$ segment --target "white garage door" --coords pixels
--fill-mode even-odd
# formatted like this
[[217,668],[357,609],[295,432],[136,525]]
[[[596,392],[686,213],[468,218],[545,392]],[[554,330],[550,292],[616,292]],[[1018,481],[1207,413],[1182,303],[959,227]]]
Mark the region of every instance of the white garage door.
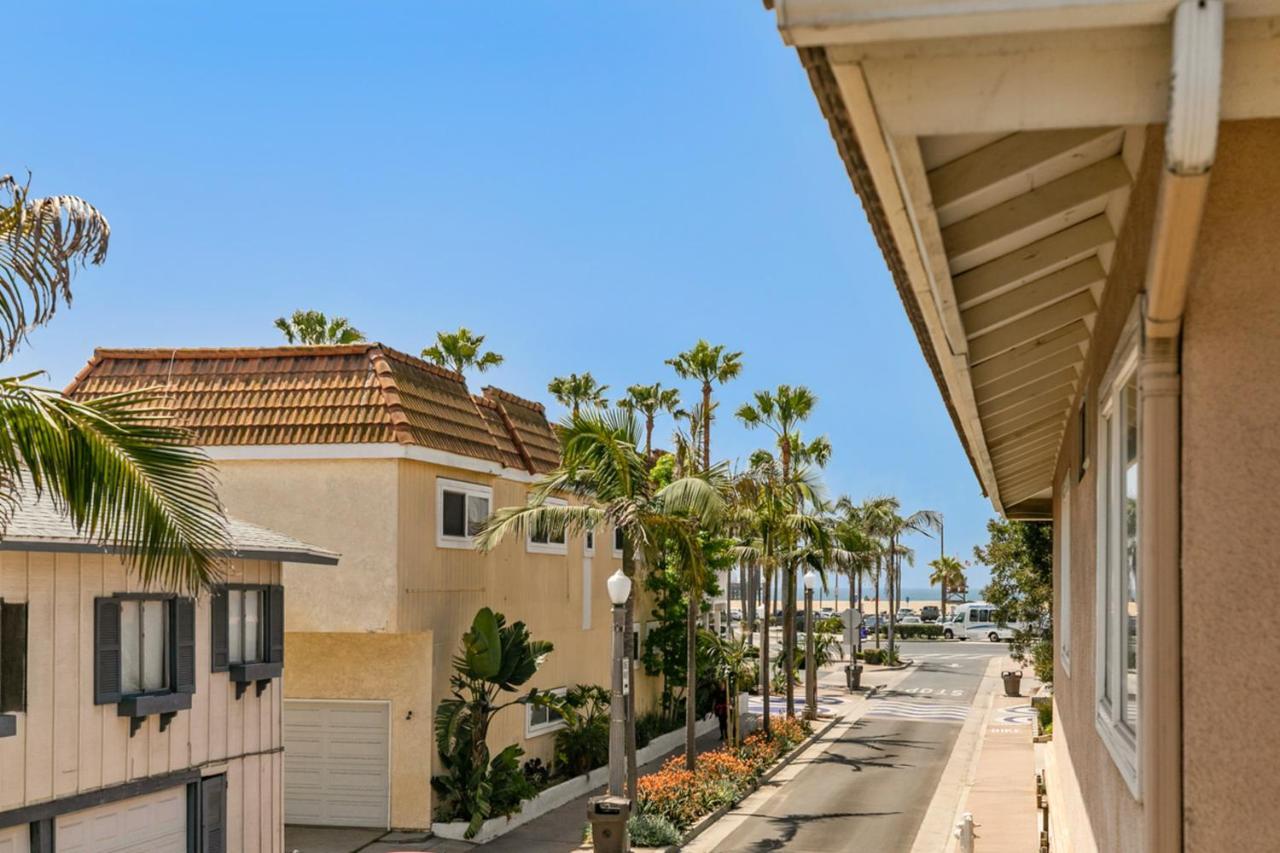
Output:
[[0,853],[29,853],[29,841],[30,831],[29,824],[24,824],[0,830]]
[[187,848],[187,795],[185,785],[153,794],[124,800],[60,816],[56,820],[55,837],[59,853],[158,853],[183,853]]
[[389,704],[382,702],[314,701],[293,700],[284,702],[285,788],[285,821],[294,824],[388,827],[389,823]]

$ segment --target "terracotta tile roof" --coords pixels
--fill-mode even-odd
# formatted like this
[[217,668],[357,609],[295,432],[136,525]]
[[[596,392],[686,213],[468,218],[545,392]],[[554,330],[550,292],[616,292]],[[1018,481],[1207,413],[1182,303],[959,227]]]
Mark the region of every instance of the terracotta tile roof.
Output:
[[540,403],[528,400],[492,386],[486,386],[483,390],[485,398],[493,402],[504,413],[517,440],[523,447],[531,463],[531,470],[542,472],[550,471],[560,463],[559,442],[545,415],[545,407]]
[[162,387],[179,421],[194,432],[196,442],[204,446],[387,443],[418,445],[533,472],[548,470],[558,464],[558,443],[540,404],[488,387],[483,398],[471,396],[461,375],[374,342],[349,345],[197,349],[99,349],[66,390],[82,400],[147,387]]

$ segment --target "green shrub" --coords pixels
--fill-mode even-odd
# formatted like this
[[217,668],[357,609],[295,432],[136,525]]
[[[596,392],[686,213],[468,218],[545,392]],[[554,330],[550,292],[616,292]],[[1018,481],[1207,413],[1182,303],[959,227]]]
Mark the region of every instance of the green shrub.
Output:
[[1052,704],[1047,703],[1039,706],[1037,710],[1041,727],[1044,730],[1050,730],[1052,725]]
[[876,665],[883,665],[896,664],[901,661],[896,649],[891,662],[887,648],[881,649],[868,649],[863,651],[861,656],[865,663]]
[[[897,624],[894,631],[896,639],[939,639],[943,637],[944,626],[936,623],[913,624]],[[888,631],[888,624],[881,626],[878,632],[881,636],[887,637]]]
[[628,831],[632,845],[644,847],[663,847],[677,845],[681,842],[682,836],[678,828],[664,816],[655,814],[635,814],[628,819]]
[[637,748],[644,748],[655,738],[681,727],[684,723],[682,714],[677,718],[665,716],[658,708],[643,713],[638,716],[635,724]]
[[555,734],[555,755],[558,769],[570,777],[584,774],[607,763],[610,720],[610,690],[594,685],[576,685],[556,704],[555,709],[563,718],[565,726]]

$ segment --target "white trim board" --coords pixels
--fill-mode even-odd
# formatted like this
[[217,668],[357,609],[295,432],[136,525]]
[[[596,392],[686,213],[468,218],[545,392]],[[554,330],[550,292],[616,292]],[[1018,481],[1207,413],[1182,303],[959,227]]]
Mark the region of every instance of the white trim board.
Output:
[[499,463],[426,447],[386,442],[382,443],[351,443],[329,444],[203,446],[204,451],[215,461],[282,460],[360,459],[405,459],[489,474],[512,481],[526,483],[536,482],[538,476],[519,469],[510,468]]

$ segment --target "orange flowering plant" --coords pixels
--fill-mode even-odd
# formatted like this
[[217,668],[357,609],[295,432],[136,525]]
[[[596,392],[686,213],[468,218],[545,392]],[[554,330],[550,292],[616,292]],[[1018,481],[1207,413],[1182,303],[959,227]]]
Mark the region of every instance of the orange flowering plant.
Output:
[[659,771],[642,776],[638,781],[637,802],[639,813],[661,815],[683,831],[704,815],[720,807],[737,801],[749,791],[762,774],[780,758],[807,737],[811,730],[807,722],[790,717],[773,722],[771,733],[757,732],[750,735],[737,747],[726,746],[699,755],[695,771],[684,769],[684,755],[674,756],[666,761]]

